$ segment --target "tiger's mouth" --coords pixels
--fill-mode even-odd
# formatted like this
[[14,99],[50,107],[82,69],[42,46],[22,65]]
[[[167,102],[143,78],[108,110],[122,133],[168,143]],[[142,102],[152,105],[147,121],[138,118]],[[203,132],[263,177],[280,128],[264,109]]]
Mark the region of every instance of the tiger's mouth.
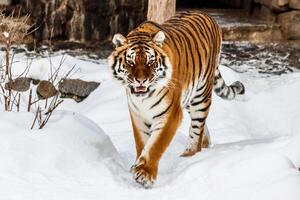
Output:
[[140,86],[134,87],[132,85],[131,89],[131,93],[136,95],[140,96],[144,95],[149,92],[149,87],[148,87],[141,85]]

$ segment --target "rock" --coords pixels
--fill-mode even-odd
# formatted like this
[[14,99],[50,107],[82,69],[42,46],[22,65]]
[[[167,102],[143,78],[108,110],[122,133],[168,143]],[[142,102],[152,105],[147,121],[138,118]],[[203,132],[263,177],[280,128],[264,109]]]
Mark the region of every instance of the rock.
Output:
[[258,19],[261,13],[260,12],[261,4],[257,8],[256,13],[252,14],[249,14],[244,11],[230,10],[228,9],[215,11],[211,11],[207,12],[218,22],[222,29],[223,41],[249,41],[257,43],[264,42],[269,42],[280,41],[283,39],[279,24],[274,23]]
[[36,39],[43,40],[47,40],[52,37],[52,39],[58,39],[81,42],[107,41],[110,40],[115,33],[119,32],[126,34],[139,24],[147,19],[147,6],[148,0],[124,0],[120,1],[112,0],[54,0],[48,1],[26,0],[21,0],[33,17],[36,25],[37,24],[38,28],[35,32]]
[[286,0],[254,0],[255,3],[258,3],[266,6],[270,8],[274,11],[276,11],[280,12],[288,10],[287,2],[284,1]]
[[289,4],[289,0],[278,0],[277,2],[279,6],[285,6]]
[[293,9],[296,9],[300,10],[300,0],[289,0],[289,4],[288,2],[289,7]]
[[295,40],[300,39],[300,11],[292,11],[284,13],[278,15],[278,22],[280,23],[281,27],[281,29],[285,38]]
[[72,98],[77,102],[79,102],[86,98],[92,92],[101,84],[97,82],[89,82],[78,79],[62,79],[58,86],[59,90],[62,95],[63,98]]
[[10,88],[15,91],[21,92],[25,92],[25,91],[29,90],[30,86],[31,80],[30,78],[22,77],[18,78],[16,78],[16,79],[9,83],[6,83],[5,85],[5,89],[9,90],[8,89]]
[[260,9],[259,16],[260,19],[268,21],[275,22],[276,20],[276,16],[277,16],[269,7],[262,5]]
[[282,35],[281,30],[277,27],[279,26],[271,25],[265,25],[267,26],[253,27],[226,27],[222,28],[223,38],[224,41],[250,41],[256,43],[279,41],[283,40],[282,39]]
[[300,69],[300,43],[299,41],[295,42],[297,41],[293,41],[289,42],[293,44],[286,44],[288,45],[290,49],[289,51],[284,51],[286,52],[290,52],[288,57],[287,58],[288,62],[288,66],[294,67]]
[[252,43],[253,42],[247,43],[238,43],[240,42],[222,44],[221,64],[241,73],[250,71],[262,74],[267,77],[269,76],[285,74],[294,71],[294,67],[300,68],[299,54],[300,56],[300,43],[295,41],[289,41],[291,42],[277,43],[265,43],[257,45]]
[[45,99],[55,96],[57,93],[58,92],[52,83],[49,81],[41,80],[37,88],[37,93],[39,97],[39,98],[44,99]]

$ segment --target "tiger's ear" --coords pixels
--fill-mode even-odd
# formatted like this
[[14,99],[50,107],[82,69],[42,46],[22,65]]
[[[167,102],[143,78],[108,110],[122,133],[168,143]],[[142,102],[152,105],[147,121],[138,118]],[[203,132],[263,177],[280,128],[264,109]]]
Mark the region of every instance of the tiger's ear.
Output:
[[118,33],[114,35],[112,41],[114,43],[115,47],[119,47],[123,45],[127,42],[127,40],[122,34]]
[[165,39],[165,35],[163,31],[159,31],[154,35],[153,39],[152,39],[155,44],[161,47]]

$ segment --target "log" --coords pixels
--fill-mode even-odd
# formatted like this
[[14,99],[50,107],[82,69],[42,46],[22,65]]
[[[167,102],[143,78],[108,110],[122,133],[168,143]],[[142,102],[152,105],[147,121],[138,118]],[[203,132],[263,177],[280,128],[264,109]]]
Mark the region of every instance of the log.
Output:
[[4,5],[8,6],[11,5],[12,1],[13,0],[0,0],[0,5]]
[[148,10],[147,19],[158,23],[162,23],[174,15],[176,10],[176,0],[149,0],[148,3]]

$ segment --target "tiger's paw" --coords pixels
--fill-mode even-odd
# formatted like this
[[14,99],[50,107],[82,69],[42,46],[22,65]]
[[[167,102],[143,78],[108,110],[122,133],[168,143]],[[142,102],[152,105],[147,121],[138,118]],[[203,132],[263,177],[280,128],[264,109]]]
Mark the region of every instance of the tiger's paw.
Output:
[[151,188],[153,185],[155,181],[156,176],[156,172],[148,166],[145,159],[139,159],[136,164],[133,165],[130,170],[133,175],[133,177],[137,183],[141,184],[144,188]]
[[194,140],[189,137],[189,140],[186,147],[184,152],[179,156],[183,157],[187,157],[195,155],[196,153],[201,151],[204,148],[208,148],[210,146],[210,142],[209,138],[206,133],[201,141],[199,140],[201,139],[195,140]]
[[187,157],[192,156],[198,152],[199,150],[198,145],[199,147],[199,140],[191,139],[189,136],[184,152],[179,156],[183,157]]
[[189,147],[191,148],[186,148],[184,152],[179,156],[183,157],[187,157],[192,156],[198,152],[198,148],[196,147],[192,148],[194,147]]

